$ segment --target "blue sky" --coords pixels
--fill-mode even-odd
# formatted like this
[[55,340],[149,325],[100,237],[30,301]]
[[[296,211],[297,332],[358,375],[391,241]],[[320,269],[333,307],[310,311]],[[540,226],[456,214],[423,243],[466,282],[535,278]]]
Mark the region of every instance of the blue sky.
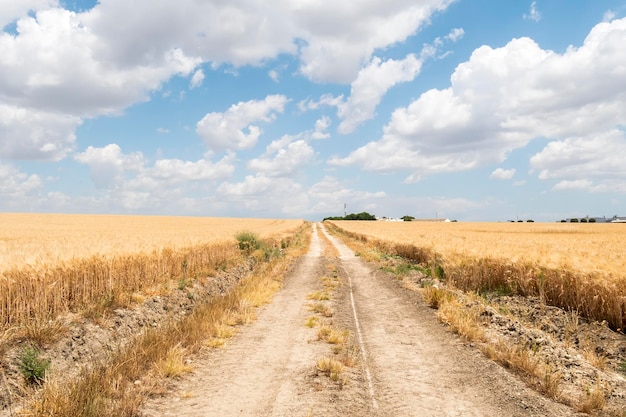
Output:
[[367,211],[380,216],[446,217],[463,221],[503,221],[511,219],[558,220],[566,217],[626,215],[626,1],[368,0],[349,2],[298,0],[175,1],[128,0],[0,0],[0,210],[7,212],[109,213],[318,219],[347,212]]

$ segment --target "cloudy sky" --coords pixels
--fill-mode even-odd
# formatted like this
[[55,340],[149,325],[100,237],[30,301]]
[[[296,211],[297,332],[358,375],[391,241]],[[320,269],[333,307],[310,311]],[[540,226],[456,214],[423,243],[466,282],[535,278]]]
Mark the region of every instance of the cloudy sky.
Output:
[[0,0],[0,211],[149,214],[320,219],[330,215],[366,211],[381,216],[445,217],[469,221],[499,221],[511,219],[558,220],[565,217],[626,215],[626,1],[550,0],[361,0],[357,1],[303,0]]

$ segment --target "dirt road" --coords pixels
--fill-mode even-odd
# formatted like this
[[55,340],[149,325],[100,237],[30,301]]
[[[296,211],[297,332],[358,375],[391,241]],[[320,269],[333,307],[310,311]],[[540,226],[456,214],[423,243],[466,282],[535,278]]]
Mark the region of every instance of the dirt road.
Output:
[[[527,387],[523,382],[463,343],[438,322],[432,310],[425,305],[420,296],[405,289],[384,274],[373,271],[342,243],[331,237],[331,242],[339,250],[340,258],[324,258],[319,233],[327,234],[321,225],[315,225],[310,251],[294,267],[273,302],[259,312],[257,321],[247,326],[223,348],[212,350],[194,363],[195,371],[175,383],[170,395],[149,401],[143,411],[145,417],[172,416],[546,416],[573,416],[571,409],[548,400]],[[350,330],[360,361],[347,371],[347,383],[343,385],[335,383],[315,369],[316,359],[332,355],[329,345],[318,340],[316,329],[303,325],[312,314],[307,296],[321,288],[320,278],[327,273],[330,265],[342,281],[333,298],[333,324]]]

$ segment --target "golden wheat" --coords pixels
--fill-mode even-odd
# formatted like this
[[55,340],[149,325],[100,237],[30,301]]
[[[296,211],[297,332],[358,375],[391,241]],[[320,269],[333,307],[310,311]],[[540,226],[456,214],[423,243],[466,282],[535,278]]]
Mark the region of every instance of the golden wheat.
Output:
[[304,222],[297,220],[224,219],[173,217],[1,214],[0,220],[0,329],[15,326],[21,326],[34,320],[50,320],[62,312],[84,310],[98,312],[101,308],[117,304],[126,304],[137,298],[137,293],[166,283],[175,278],[186,280],[214,274],[216,269],[223,269],[239,261],[240,255],[234,235],[244,229],[259,235],[278,247]]
[[546,303],[579,312],[583,316],[598,320],[606,320],[613,329],[626,329],[626,278],[623,272],[626,265],[626,248],[623,244],[626,231],[620,224],[583,224],[491,223],[395,222],[343,221],[334,222],[344,234],[379,251],[401,256],[427,265],[433,276],[445,279],[459,288],[466,290],[512,292],[527,296],[538,296]]

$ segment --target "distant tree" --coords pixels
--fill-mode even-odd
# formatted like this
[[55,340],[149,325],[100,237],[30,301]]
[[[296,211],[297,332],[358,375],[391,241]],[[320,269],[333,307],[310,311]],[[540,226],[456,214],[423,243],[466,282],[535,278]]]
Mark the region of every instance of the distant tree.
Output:
[[590,218],[589,221],[589,223],[596,223],[596,219],[594,218]]
[[573,218],[569,220],[571,221],[569,222],[574,223],[578,223],[578,219],[577,218]]
[[534,220],[532,219],[528,219],[527,222],[534,222]]
[[415,220],[415,217],[407,215],[406,215],[402,217],[402,220],[405,221],[411,221]]
[[376,219],[375,215],[370,214],[366,212],[362,212],[357,214],[351,213],[344,217],[327,217],[322,220],[376,220]]
[[580,221],[582,223],[587,223],[587,219],[585,218],[581,218]]

